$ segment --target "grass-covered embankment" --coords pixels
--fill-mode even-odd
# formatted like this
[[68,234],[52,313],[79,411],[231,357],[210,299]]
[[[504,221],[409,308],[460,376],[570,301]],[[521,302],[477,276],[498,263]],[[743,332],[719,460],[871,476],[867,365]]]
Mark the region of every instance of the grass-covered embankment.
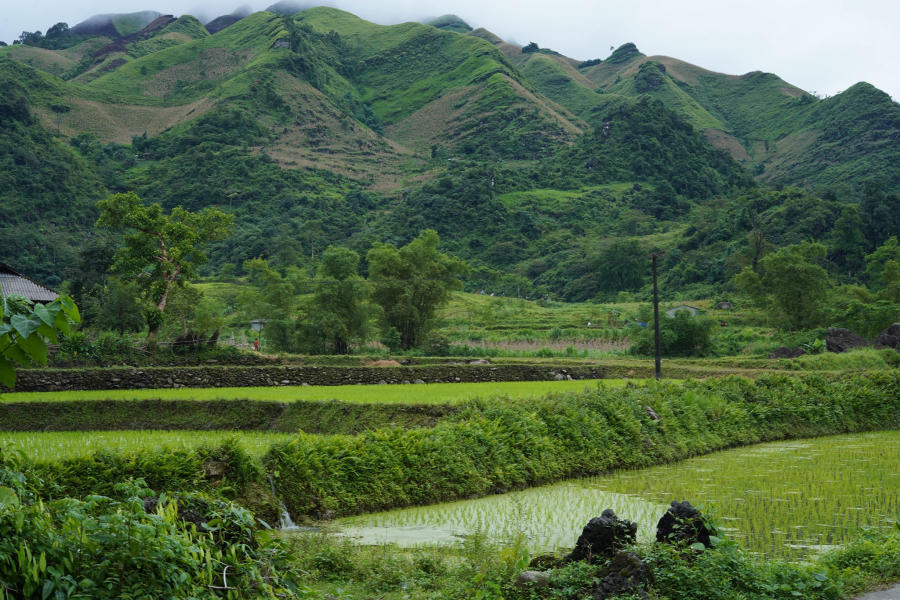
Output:
[[819,375],[761,377],[754,381],[736,377],[677,383],[652,383],[642,386],[549,396],[540,400],[475,402],[430,429],[373,431],[354,436],[323,436],[301,435],[287,443],[275,444],[263,460],[267,471],[273,476],[275,488],[293,515],[342,515],[402,506],[431,503],[518,488],[625,467],[638,467],[663,463],[732,446],[778,439],[900,427],[900,372],[883,372],[835,377]]
[[213,430],[297,432],[328,434],[353,434],[364,430],[395,426],[406,427],[431,427],[441,418],[458,410],[458,406],[476,399],[501,395],[510,398],[534,398],[550,393],[584,390],[596,386],[623,386],[625,380],[564,380],[560,381],[396,385],[292,386],[240,388],[196,388],[43,392],[21,392],[0,395],[0,431]]
[[659,464],[727,447],[771,440],[900,427],[900,373],[895,371],[837,376],[810,374],[791,376],[770,375],[751,380],[735,377],[698,381],[649,383],[621,388],[597,388],[524,400],[495,398],[468,402],[430,428],[372,430],[356,435],[297,435],[286,442],[274,443],[259,462],[235,442],[192,448],[157,448],[149,434],[147,446],[121,452],[107,452],[47,462],[28,461],[28,469],[48,484],[40,492],[48,497],[81,496],[92,493],[114,493],[114,483],[128,477],[143,477],[154,490],[218,489],[271,517],[275,499],[271,497],[268,478],[295,518],[353,514],[373,510],[443,501],[519,488],[621,468]]
[[300,401],[288,403],[238,398],[214,400],[167,400],[159,399],[8,403],[0,405],[0,431],[102,431],[125,430],[216,430],[294,432],[303,431],[319,434],[352,434],[368,429],[392,427],[431,427],[441,418],[457,410],[452,405],[423,403],[399,404],[366,404],[337,401]]

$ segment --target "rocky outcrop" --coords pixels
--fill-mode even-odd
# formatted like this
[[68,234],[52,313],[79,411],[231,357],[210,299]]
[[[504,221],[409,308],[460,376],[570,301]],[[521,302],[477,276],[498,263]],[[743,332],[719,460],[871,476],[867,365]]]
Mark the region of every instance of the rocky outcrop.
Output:
[[799,347],[793,348],[786,346],[782,346],[772,351],[768,356],[769,359],[794,359],[807,353],[804,349]]
[[874,342],[876,346],[892,348],[900,352],[900,323],[893,323],[878,335]]
[[664,543],[692,545],[699,542],[709,549],[712,545],[709,537],[717,532],[707,522],[699,510],[686,501],[680,503],[673,501],[670,507],[657,524],[656,541]]
[[869,344],[866,340],[848,329],[842,328],[831,327],[827,329],[826,342],[826,347],[829,352],[841,353],[855,348],[868,346]]
[[635,554],[628,552],[617,552],[607,565],[602,568],[598,574],[599,581],[591,591],[593,600],[602,600],[627,594],[643,598],[648,597],[644,590],[655,581],[650,566]]
[[592,562],[612,557],[621,549],[634,543],[637,530],[637,524],[627,520],[619,519],[612,509],[605,509],[600,517],[592,518],[585,526],[577,541],[574,550],[565,558],[566,562],[586,560]]

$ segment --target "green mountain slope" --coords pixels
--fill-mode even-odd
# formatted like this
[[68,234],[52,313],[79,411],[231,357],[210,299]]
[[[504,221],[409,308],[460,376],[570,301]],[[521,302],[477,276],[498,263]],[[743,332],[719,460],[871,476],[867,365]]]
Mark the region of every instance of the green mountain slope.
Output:
[[386,128],[389,136],[414,149],[424,150],[437,145],[469,155],[529,158],[540,156],[553,145],[570,141],[582,131],[583,123],[566,110],[543,97],[492,45],[478,38],[416,23],[388,26],[374,25],[345,12],[326,8],[306,10],[298,16],[302,23],[322,33],[332,32],[349,41],[356,61],[349,78],[357,88],[361,100],[369,105]]
[[54,91],[42,75],[33,69],[7,59],[0,59],[0,178],[0,255],[10,262],[27,266],[29,275],[52,286],[59,286],[62,274],[62,267],[71,262],[97,216],[96,202],[104,196],[104,186],[90,165],[69,146],[60,142],[39,125],[29,106],[42,96],[51,97]]
[[[861,224],[844,233],[867,253],[890,235],[891,213],[897,202],[900,126],[897,104],[871,86],[862,83],[833,98],[820,100],[768,73],[725,76],[670,57],[645,55],[627,43],[602,60],[577,61],[531,43],[523,49],[449,15],[424,24],[377,25],[331,7],[302,10],[288,2],[207,30],[194,16],[111,16],[54,47],[0,48],[0,80],[8,91],[0,149],[7,188],[0,197],[8,229],[27,243],[4,242],[0,258],[51,283],[91,230],[96,200],[109,192],[134,190],[147,200],[196,210],[211,205],[236,214],[235,235],[212,249],[208,272],[263,256],[279,267],[304,266],[314,271],[316,259],[330,243],[365,251],[376,240],[405,244],[425,227],[438,230],[447,249],[473,263],[470,286],[519,289],[571,299],[610,298],[622,291],[639,293],[646,279],[638,260],[649,248],[664,248],[672,288],[707,293],[726,282],[743,259],[747,233],[762,231],[773,246],[805,239],[837,239],[838,222]],[[792,188],[832,185],[826,200]],[[37,244],[48,232],[61,242],[50,250]],[[755,180],[786,187],[784,192],[753,186]]]

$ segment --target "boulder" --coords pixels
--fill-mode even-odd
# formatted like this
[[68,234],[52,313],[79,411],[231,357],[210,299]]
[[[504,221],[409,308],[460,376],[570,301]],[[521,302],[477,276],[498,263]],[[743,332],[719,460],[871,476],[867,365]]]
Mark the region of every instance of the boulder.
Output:
[[895,350],[900,351],[900,323],[893,323],[879,334],[875,340],[875,346],[882,346],[895,349]]
[[590,562],[595,562],[599,559],[613,557],[618,550],[634,543],[637,529],[637,523],[617,518],[612,509],[605,509],[599,517],[592,518],[585,526],[577,541],[574,550],[566,557],[565,562],[586,560]]
[[550,553],[544,553],[533,557],[528,564],[528,568],[532,570],[538,570],[545,571],[558,568],[565,566],[565,557]]
[[617,552],[608,564],[599,571],[597,577],[600,581],[591,590],[592,598],[598,600],[625,595],[647,598],[645,590],[653,581],[653,574],[649,566],[635,554],[628,552]]
[[830,327],[827,331],[826,340],[826,347],[829,352],[841,353],[856,348],[870,345],[866,340],[849,330],[850,329]]
[[691,545],[698,542],[708,548],[712,546],[710,536],[716,533],[713,527],[707,523],[701,512],[687,501],[680,502],[672,501],[671,506],[658,522],[656,538],[658,542],[667,543]]
[[521,589],[534,588],[545,588],[549,583],[549,578],[550,574],[548,572],[528,570],[520,573],[515,583],[516,587]]
[[807,353],[803,348],[799,347],[793,348],[785,346],[775,348],[768,356],[769,359],[789,359],[796,358]]

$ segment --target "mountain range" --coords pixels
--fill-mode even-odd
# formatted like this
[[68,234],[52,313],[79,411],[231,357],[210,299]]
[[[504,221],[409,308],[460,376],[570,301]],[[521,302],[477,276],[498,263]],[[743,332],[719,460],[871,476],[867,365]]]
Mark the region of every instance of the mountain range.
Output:
[[[333,8],[308,8],[282,3],[262,12],[221,16],[205,24],[193,17],[148,12],[93,17],[70,28],[62,25],[0,50],[0,256],[49,285],[58,285],[84,248],[97,239],[95,202],[109,192],[135,190],[146,200],[195,210],[211,205],[236,214],[236,234],[212,249],[207,273],[260,256],[277,265],[310,265],[327,244],[346,245],[363,252],[376,240],[404,243],[426,227],[438,230],[447,249],[473,264],[470,286],[583,299],[642,289],[647,277],[618,277],[603,266],[639,249],[666,248],[670,288],[686,294],[716,292],[738,263],[748,231],[762,231],[774,245],[830,237],[847,206],[858,213],[861,252],[869,252],[899,227],[900,106],[873,86],[862,82],[831,98],[818,98],[769,73],[721,74],[667,56],[646,56],[633,44],[624,44],[602,59],[578,61],[533,43],[519,47],[450,15],[427,22],[380,26]],[[797,205],[812,206],[792,221],[783,216]]]

